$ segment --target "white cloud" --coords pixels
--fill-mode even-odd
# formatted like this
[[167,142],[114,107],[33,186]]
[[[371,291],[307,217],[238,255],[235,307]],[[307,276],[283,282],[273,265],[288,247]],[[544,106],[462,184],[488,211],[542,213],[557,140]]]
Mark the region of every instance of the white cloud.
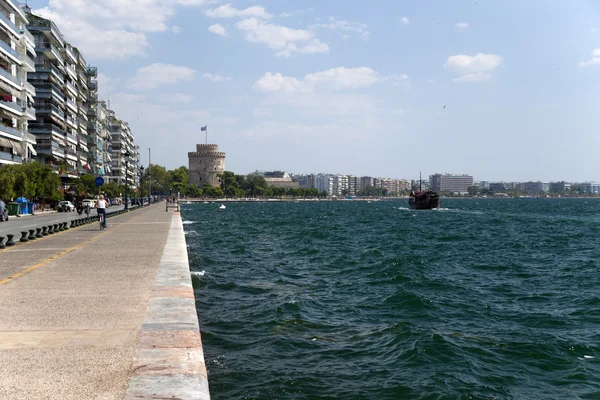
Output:
[[498,55],[479,53],[474,56],[464,55],[449,56],[444,66],[444,68],[452,72],[461,75],[453,80],[453,82],[460,83],[488,81],[492,76],[491,72],[500,66],[504,59]]
[[259,91],[268,92],[282,91],[287,92],[295,92],[308,90],[304,86],[302,82],[295,78],[291,77],[285,77],[279,73],[277,73],[274,75],[268,72],[256,82],[253,87],[259,90]]
[[213,0],[150,0],[130,1],[108,0],[49,0],[48,6],[33,11],[36,15],[53,20],[59,27],[61,31],[74,45],[82,50],[84,56],[99,59],[122,59],[134,56],[144,56],[149,45],[146,33],[153,32],[164,32],[170,30],[166,22],[175,16],[175,9],[176,5],[193,6],[199,6],[210,4]]
[[466,22],[459,22],[455,24],[455,27],[461,29],[465,29],[469,28],[469,24]]
[[205,10],[204,12],[208,17],[215,18],[244,18],[253,17],[267,19],[271,18],[272,16],[270,13],[266,12],[265,8],[261,6],[252,6],[245,9],[237,9],[233,7],[229,3],[220,6],[214,9]]
[[219,24],[215,24],[208,27],[208,31],[223,36],[228,36],[227,30],[221,25]]
[[400,20],[401,23],[406,25],[410,23],[410,22],[409,18],[405,17],[402,17]]
[[428,83],[432,83],[436,82],[436,79],[431,79],[427,80]]
[[355,22],[350,22],[342,20],[338,20],[333,17],[329,17],[327,23],[322,23],[316,24],[311,27],[316,28],[320,28],[338,31],[349,32],[358,34],[363,37],[367,37],[369,34],[368,27],[366,24]]
[[578,64],[582,67],[593,65],[600,64],[600,48],[593,50],[593,51],[591,55],[593,57],[589,60],[587,61],[583,61]]
[[175,25],[174,24],[171,29],[173,33],[178,34],[181,32],[181,28],[179,26]]
[[253,110],[253,114],[255,118],[258,118],[271,117],[273,113],[271,112],[273,111],[267,108],[254,108]]
[[181,81],[188,81],[194,79],[196,72],[191,68],[169,64],[164,64],[156,63],[138,69],[135,76],[129,79],[127,86],[135,90],[146,91],[154,89],[161,85],[174,84]]
[[217,82],[218,83],[232,80],[232,77],[225,77],[218,75],[207,73],[206,73],[202,75],[202,78],[210,80],[213,82]]
[[236,22],[236,28],[244,32],[246,41],[258,43],[263,43],[275,50],[279,50],[275,53],[279,56],[288,57],[294,52],[311,54],[312,53],[325,53],[329,51],[328,45],[315,38],[313,33],[307,30],[290,28],[280,25],[270,23],[254,18],[249,18]]
[[305,75],[302,81],[293,77],[286,77],[279,73],[273,74],[268,72],[254,84],[254,88],[263,92],[278,92],[278,91],[291,93],[300,92],[311,92],[316,88],[321,88],[335,90],[355,89],[367,87],[376,83],[389,82],[396,83],[409,80],[406,74],[387,76],[382,76],[372,69],[367,67],[350,68],[340,67],[327,70]]

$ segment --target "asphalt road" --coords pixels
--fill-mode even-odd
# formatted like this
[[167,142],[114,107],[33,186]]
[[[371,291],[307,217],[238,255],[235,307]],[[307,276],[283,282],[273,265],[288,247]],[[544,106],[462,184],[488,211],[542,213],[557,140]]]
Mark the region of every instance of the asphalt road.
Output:
[[[22,217],[10,216],[8,221],[0,222],[0,236],[6,236],[6,234],[15,234],[15,239],[20,237],[20,232],[62,222],[69,222],[72,220],[85,217],[85,213],[79,214],[75,211],[71,212],[66,212],[43,214],[32,216],[26,216]],[[124,209],[123,205],[107,207],[107,215]],[[90,216],[94,216],[98,214],[95,209],[91,209]]]

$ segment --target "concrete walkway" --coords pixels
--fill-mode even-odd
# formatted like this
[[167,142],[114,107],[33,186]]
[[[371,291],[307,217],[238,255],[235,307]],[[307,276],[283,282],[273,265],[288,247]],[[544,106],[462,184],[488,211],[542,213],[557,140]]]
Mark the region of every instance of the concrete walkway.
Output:
[[110,228],[100,232],[97,222],[0,251],[0,385],[0,399],[61,399],[208,398],[208,388],[180,216],[172,211],[165,212],[164,202],[107,220]]

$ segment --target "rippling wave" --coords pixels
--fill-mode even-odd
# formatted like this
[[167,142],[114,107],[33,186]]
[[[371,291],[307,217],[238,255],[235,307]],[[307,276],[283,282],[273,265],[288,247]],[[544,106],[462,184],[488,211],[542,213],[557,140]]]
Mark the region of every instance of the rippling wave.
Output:
[[187,240],[211,390],[214,399],[600,399],[600,297],[598,276],[600,201],[573,199],[445,199],[443,210],[432,212],[407,210],[403,201],[229,204],[226,211],[218,212],[215,205],[191,204],[182,206]]

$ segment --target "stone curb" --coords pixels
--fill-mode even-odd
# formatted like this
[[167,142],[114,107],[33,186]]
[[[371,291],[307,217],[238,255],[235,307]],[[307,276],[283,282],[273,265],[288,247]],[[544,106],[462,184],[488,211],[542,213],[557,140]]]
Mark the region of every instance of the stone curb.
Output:
[[190,273],[184,231],[180,214],[176,213],[172,217],[170,229],[157,272],[149,303],[147,314],[136,342],[136,352],[125,398],[126,400],[156,398],[169,398],[184,400],[210,400],[209,388]]

